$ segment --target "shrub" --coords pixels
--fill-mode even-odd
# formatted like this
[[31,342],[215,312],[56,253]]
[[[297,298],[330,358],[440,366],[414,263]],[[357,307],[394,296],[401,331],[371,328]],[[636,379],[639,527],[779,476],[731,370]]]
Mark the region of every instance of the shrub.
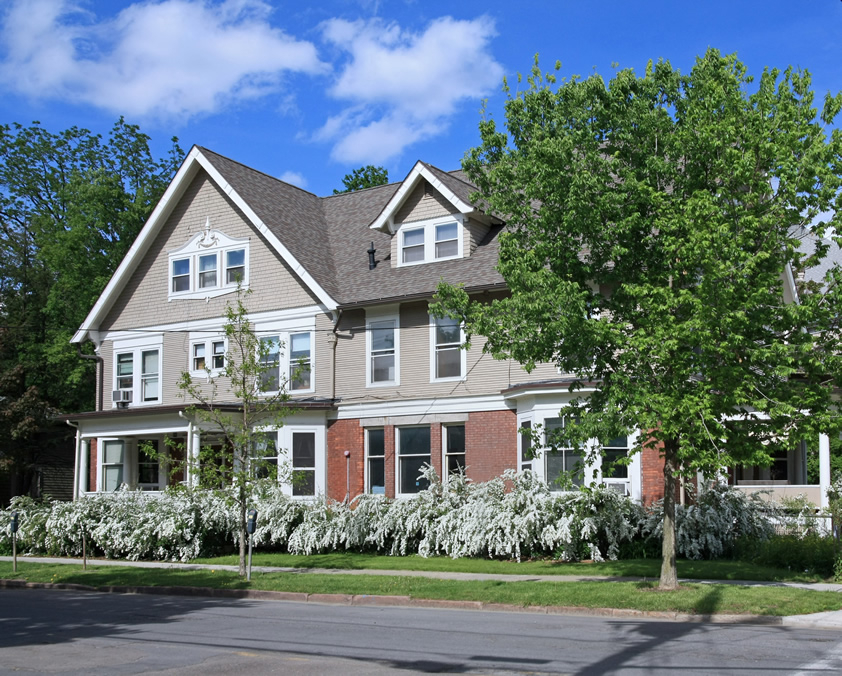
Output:
[[[770,505],[754,494],[749,495],[731,486],[716,484],[699,492],[695,505],[676,505],[676,551],[678,556],[690,559],[708,559],[721,558],[732,553],[738,539],[743,537],[763,541],[773,535],[774,529],[770,516]],[[659,501],[650,510],[642,531],[649,537],[658,541],[662,538],[663,502]]]

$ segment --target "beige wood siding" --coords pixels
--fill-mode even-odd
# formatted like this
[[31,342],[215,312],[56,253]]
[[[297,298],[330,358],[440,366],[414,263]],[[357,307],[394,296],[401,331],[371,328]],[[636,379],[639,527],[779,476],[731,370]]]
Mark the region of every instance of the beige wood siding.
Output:
[[102,381],[103,385],[103,409],[108,411],[112,406],[113,374],[113,343],[110,341],[103,341],[99,349],[99,355],[102,359],[103,379]]
[[540,364],[529,374],[512,360],[498,361],[483,352],[484,339],[475,336],[467,357],[467,378],[463,381],[430,382],[430,325],[427,302],[405,303],[400,308],[400,386],[366,387],[367,356],[366,352],[365,315],[360,311],[345,314],[341,323],[342,330],[337,346],[337,395],[346,402],[495,394],[512,385],[529,381],[559,378],[556,368],[549,364]]
[[317,304],[317,300],[258,232],[251,227],[244,215],[202,171],[196,178],[163,226],[161,231],[117,298],[101,325],[103,330],[117,330],[222,316],[227,303],[234,299],[234,294],[229,294],[209,299],[184,299],[168,301],[169,272],[168,267],[168,252],[178,248],[203,229],[209,217],[212,228],[234,238],[250,237],[249,266],[250,287],[253,291],[248,300],[249,311],[256,312]]
[[403,223],[426,220],[457,213],[455,207],[425,181],[421,181],[412,192],[398,211],[394,219],[396,223]]
[[316,318],[313,354],[315,377],[315,395],[309,395],[327,398],[331,396],[331,383],[332,353],[330,340],[333,334],[333,322],[329,314],[318,314]]
[[488,233],[490,227],[476,221],[466,218],[463,230],[463,251],[466,258],[473,254],[479,244]]
[[364,310],[353,310],[343,312],[339,325],[336,352],[336,395],[350,401],[354,401],[365,395],[366,387],[366,342],[365,323],[366,319]]

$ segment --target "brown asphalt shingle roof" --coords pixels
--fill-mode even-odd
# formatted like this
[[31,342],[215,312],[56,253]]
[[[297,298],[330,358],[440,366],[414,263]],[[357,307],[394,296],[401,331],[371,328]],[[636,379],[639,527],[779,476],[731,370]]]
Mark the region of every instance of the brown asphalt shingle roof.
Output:
[[[397,183],[321,198],[201,147],[202,152],[259,217],[330,296],[343,306],[377,303],[408,297],[426,297],[432,295],[440,280],[476,289],[503,286],[503,278],[496,270],[499,226],[492,228],[470,257],[400,268],[392,267],[390,256],[390,235],[368,228],[402,184]],[[448,173],[425,163],[430,171],[461,199],[469,204],[472,188],[461,172]],[[373,241],[378,265],[369,271],[367,251]]]

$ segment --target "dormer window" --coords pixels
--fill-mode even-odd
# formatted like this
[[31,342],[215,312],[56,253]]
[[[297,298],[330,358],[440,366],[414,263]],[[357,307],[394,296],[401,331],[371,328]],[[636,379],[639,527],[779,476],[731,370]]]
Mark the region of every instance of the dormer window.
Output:
[[405,224],[398,230],[399,262],[400,266],[420,264],[443,260],[458,258],[462,256],[462,224],[461,215],[443,217],[420,223]]
[[235,291],[238,283],[247,288],[248,284],[248,239],[236,239],[211,229],[208,221],[203,232],[195,236],[184,246],[169,253],[170,278],[168,299],[205,299],[222,295]]

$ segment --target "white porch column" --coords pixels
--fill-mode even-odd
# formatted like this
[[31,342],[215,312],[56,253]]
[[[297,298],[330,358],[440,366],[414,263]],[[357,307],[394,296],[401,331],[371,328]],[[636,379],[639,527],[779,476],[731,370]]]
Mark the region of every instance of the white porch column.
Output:
[[89,462],[91,447],[91,439],[83,439],[81,446],[81,454],[79,466],[79,474],[77,477],[77,495],[80,497],[84,495],[86,491],[87,478],[89,471]]
[[189,429],[192,438],[190,446],[190,452],[191,456],[190,461],[191,472],[190,477],[190,487],[198,487],[200,474],[200,465],[201,433],[191,423]]
[[830,450],[829,437],[823,433],[819,435],[819,470],[821,497],[821,507],[825,509],[828,505],[827,491],[831,482],[830,459]]

